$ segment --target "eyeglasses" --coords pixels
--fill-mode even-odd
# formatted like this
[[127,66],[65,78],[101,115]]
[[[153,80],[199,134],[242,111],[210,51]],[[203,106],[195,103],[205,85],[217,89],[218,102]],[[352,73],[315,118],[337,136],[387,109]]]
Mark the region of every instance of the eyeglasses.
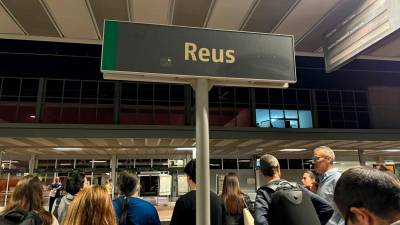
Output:
[[317,161],[321,158],[325,158],[324,157],[314,156],[311,158],[311,162],[312,160],[313,162]]

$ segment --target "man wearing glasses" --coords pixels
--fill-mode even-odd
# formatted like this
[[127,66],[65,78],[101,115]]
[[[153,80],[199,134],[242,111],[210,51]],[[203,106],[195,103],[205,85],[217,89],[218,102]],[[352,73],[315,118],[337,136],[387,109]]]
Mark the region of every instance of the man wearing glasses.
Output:
[[338,181],[334,193],[334,200],[342,216],[345,218],[346,224],[353,225],[400,225],[400,181],[392,174],[386,173],[373,168],[363,167],[356,167],[345,171]]
[[[318,187],[317,194],[327,201],[332,205],[334,205],[333,198],[334,190],[337,182],[341,175],[341,174],[333,165],[335,159],[335,155],[332,149],[326,146],[321,146],[316,148],[313,152],[314,154],[312,158],[313,165],[315,170],[320,176]],[[330,220],[325,225],[341,225],[345,222],[340,218],[340,214],[339,214],[336,209]]]

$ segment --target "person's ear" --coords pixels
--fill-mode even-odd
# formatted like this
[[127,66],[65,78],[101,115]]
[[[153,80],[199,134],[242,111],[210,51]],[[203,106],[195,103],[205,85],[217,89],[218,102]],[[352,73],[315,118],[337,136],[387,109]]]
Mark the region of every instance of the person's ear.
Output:
[[[351,214],[352,212],[352,217],[353,219],[351,224],[368,225],[372,225],[373,223],[373,217],[371,213],[367,209],[363,208],[351,207],[350,210]],[[349,219],[350,221],[350,218]]]

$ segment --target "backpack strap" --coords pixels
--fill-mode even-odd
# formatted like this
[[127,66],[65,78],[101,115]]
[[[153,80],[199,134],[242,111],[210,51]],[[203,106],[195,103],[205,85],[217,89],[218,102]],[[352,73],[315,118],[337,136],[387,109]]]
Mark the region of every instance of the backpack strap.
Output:
[[272,182],[266,185],[266,187],[270,189],[274,192],[275,192],[280,189],[287,188],[294,188],[299,186],[295,183],[286,181],[287,180],[280,180],[282,181],[278,181]]
[[60,205],[61,199],[62,201],[63,196],[58,196],[60,197],[57,197],[54,207],[53,215],[58,219],[58,210]]

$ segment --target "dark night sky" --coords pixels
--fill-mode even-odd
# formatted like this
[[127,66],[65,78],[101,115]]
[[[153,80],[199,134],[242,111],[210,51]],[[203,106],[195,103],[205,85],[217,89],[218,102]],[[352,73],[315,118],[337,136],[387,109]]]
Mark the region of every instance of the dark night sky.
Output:
[[[44,77],[78,79],[102,79],[102,75],[100,71],[101,46],[96,45],[73,44],[29,41],[7,40],[2,39],[0,42],[0,76],[33,77]],[[365,89],[369,86],[400,86],[400,62],[371,60],[356,60],[341,69],[330,74],[324,73],[324,63],[323,58],[315,57],[296,57],[298,83],[290,87],[306,88],[337,89]]]

